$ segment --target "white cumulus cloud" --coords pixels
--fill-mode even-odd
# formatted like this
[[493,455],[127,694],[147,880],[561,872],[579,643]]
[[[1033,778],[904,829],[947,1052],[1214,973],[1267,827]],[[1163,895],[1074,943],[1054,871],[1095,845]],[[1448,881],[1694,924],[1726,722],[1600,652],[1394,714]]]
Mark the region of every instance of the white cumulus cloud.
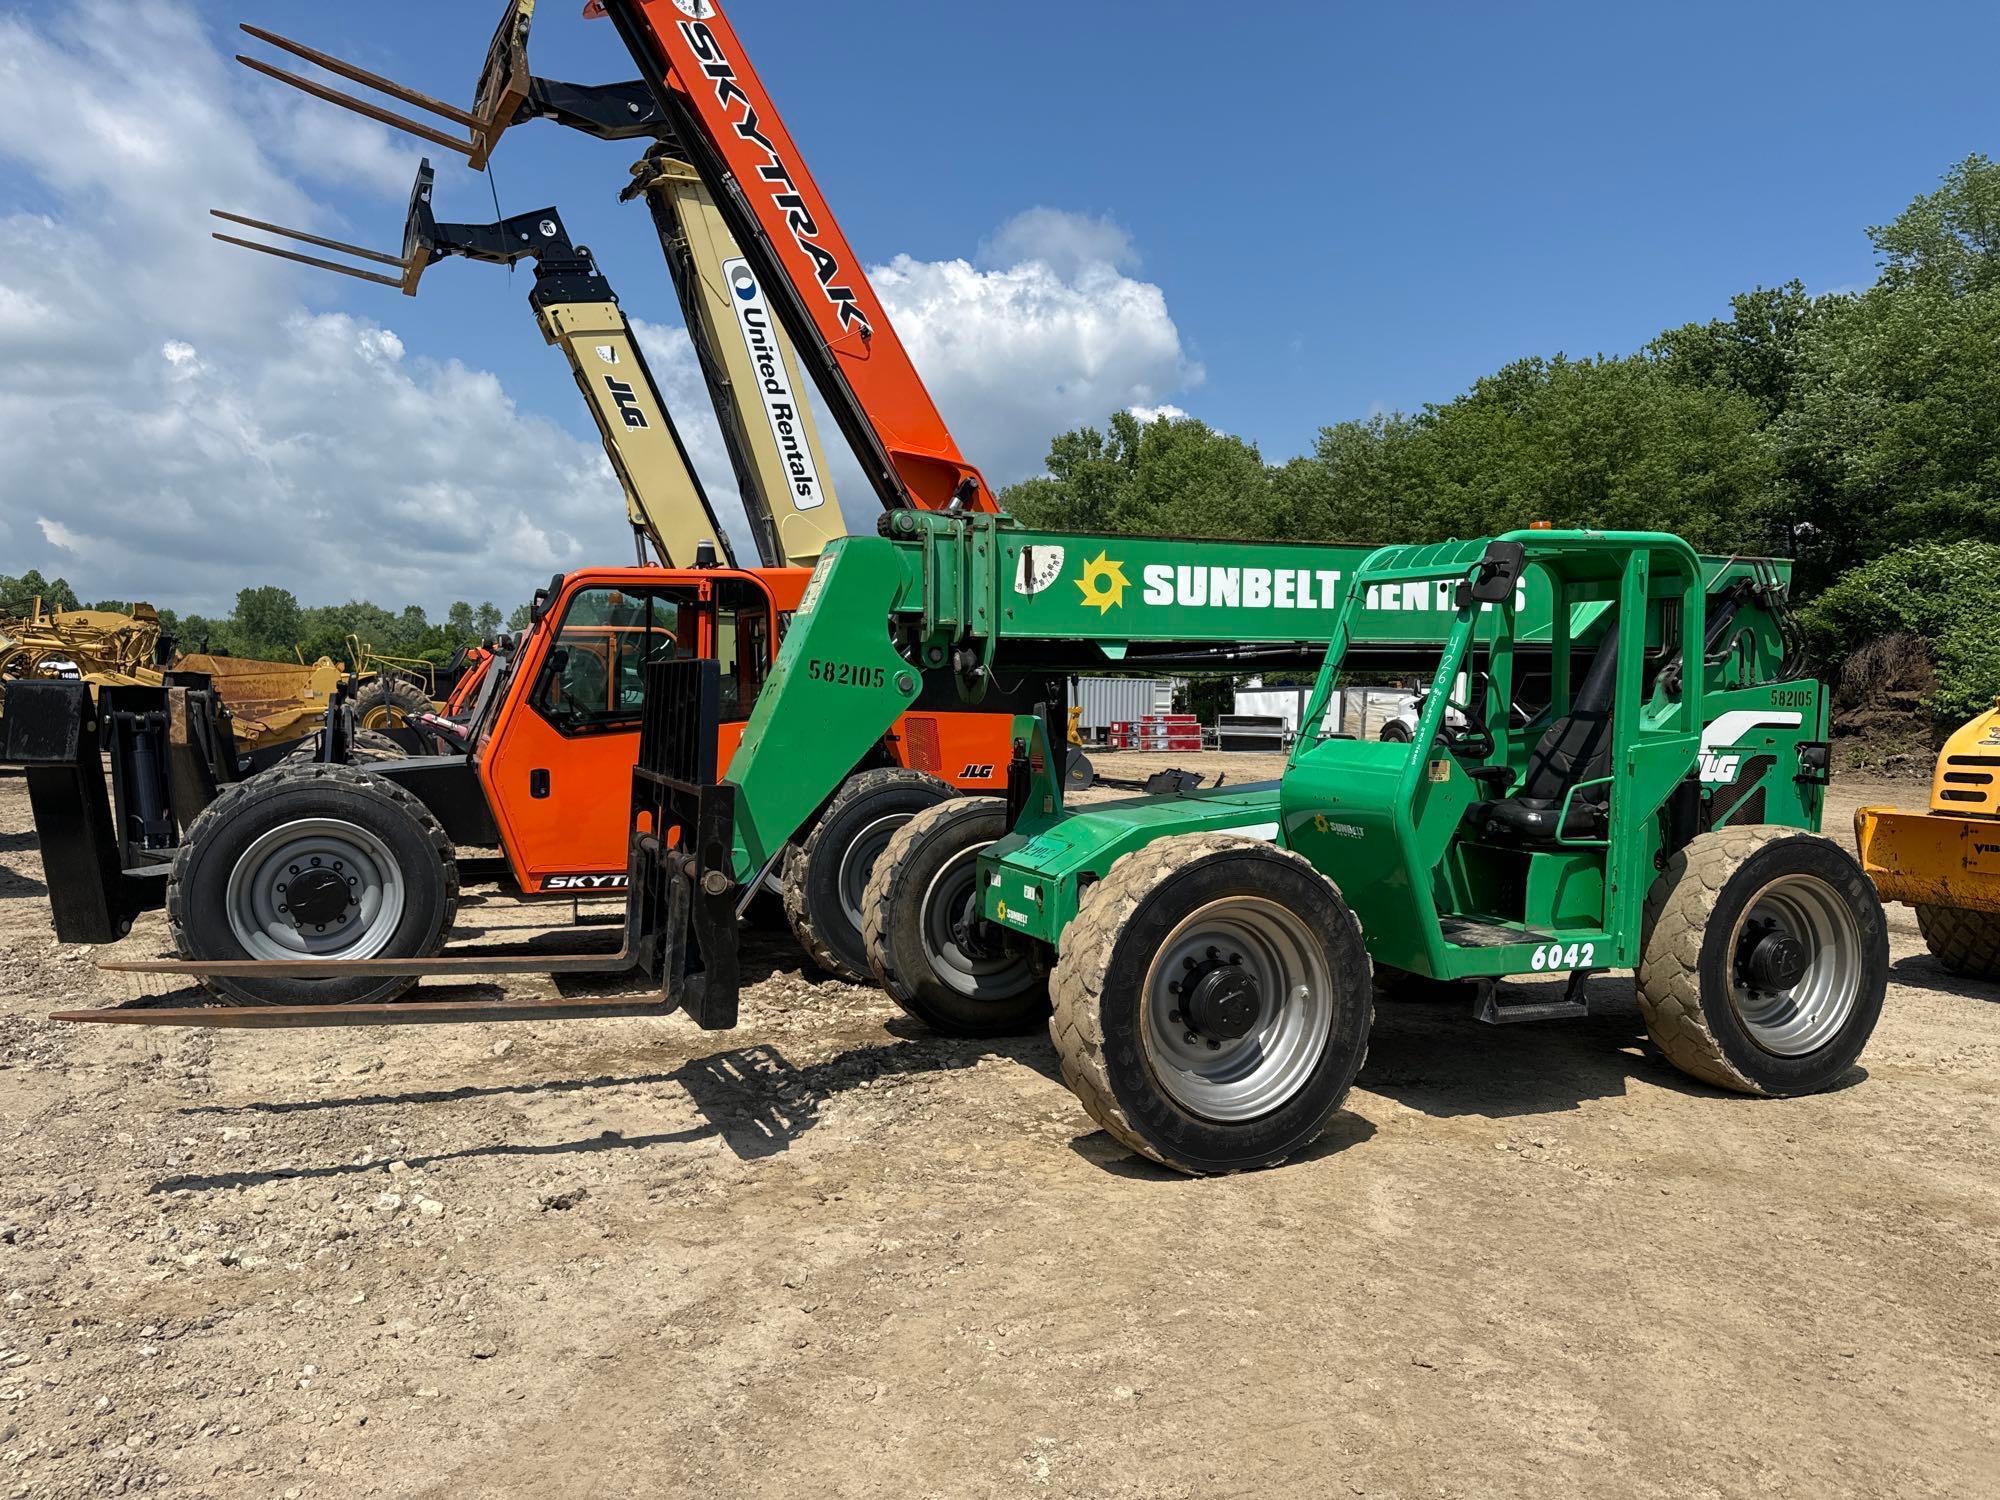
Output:
[[1166,396],[1200,383],[1202,371],[1187,355],[1161,288],[1125,273],[1132,259],[1129,237],[1105,221],[1038,207],[1011,220],[986,242],[979,266],[964,260],[920,261],[901,255],[869,272],[906,346],[968,457],[1001,485],[1040,471],[1050,437],[1081,422],[1099,423],[1118,408],[1160,405]]
[[[397,332],[368,318],[324,311],[328,278],[213,245],[202,209],[215,205],[353,240],[372,238],[319,209],[307,178],[400,199],[413,155],[374,129],[318,105],[311,116],[238,70],[192,6],[172,0],[78,0],[41,16],[0,13],[0,164],[34,191],[0,213],[0,572],[59,571],[93,597],[153,597],[187,609],[226,610],[241,586],[275,582],[313,603],[363,596],[389,606],[488,598],[510,607],[555,569],[628,558],[630,538],[610,468],[596,442],[519,408],[494,374],[407,349]],[[967,260],[897,257],[871,271],[900,333],[966,453],[998,484],[1037,472],[1052,434],[1124,407],[1156,408],[1200,381],[1158,286],[1141,280],[1130,236],[1107,220],[1038,206],[1002,224]],[[638,329],[700,474],[747,560],[733,478],[685,332],[645,324]],[[869,529],[875,507],[831,422],[820,422],[849,524]]]

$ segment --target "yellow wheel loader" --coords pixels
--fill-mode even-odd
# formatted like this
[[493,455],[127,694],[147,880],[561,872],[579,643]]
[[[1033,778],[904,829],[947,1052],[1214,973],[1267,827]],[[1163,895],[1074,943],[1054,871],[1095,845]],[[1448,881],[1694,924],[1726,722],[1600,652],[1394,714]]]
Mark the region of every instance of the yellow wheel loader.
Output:
[[1920,812],[1880,807],[1861,807],[1855,814],[1856,841],[1864,867],[1884,900],[1911,904],[1930,952],[1952,973],[2000,981],[2000,700],[1994,708],[1964,725],[1947,740],[1934,769],[1929,810]]

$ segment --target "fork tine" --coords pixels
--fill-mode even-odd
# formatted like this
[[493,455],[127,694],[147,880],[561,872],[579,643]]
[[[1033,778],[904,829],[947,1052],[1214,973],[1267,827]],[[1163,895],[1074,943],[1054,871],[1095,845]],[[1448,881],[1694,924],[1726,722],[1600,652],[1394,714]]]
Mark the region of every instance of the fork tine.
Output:
[[403,262],[400,257],[239,215],[218,209],[210,209],[211,214],[226,221],[383,264],[401,267]]
[[479,129],[484,122],[468,112],[326,53],[245,22],[240,29],[255,38],[314,63],[322,68],[403,102],[411,104],[470,129]]
[[255,58],[239,54],[236,60],[252,69],[312,95],[389,126],[469,157],[473,154],[474,147],[471,143],[308,79],[285,71]]

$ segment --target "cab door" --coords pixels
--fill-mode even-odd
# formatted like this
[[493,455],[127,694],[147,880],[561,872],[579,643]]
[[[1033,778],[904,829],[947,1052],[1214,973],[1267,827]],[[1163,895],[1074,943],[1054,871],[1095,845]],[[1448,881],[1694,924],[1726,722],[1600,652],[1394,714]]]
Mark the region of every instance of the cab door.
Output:
[[480,757],[478,770],[517,881],[525,892],[617,891],[625,885],[631,773],[636,760],[646,664],[710,649],[713,585],[706,580],[594,583],[584,579],[558,602],[561,615],[555,630],[543,633],[536,660],[524,660],[495,729]]
[[748,576],[719,580],[714,591],[712,653],[720,665],[717,768],[718,778],[726,773],[776,655],[778,632],[774,629],[773,598],[760,580]]

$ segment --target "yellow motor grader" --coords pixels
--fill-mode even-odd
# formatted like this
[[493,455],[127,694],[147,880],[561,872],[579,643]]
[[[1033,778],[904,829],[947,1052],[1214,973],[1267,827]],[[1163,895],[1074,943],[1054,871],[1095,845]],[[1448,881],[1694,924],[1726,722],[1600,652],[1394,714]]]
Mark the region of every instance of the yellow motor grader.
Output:
[[145,680],[148,672],[157,680],[156,660],[162,635],[156,611],[149,604],[136,604],[130,614],[101,610],[47,611],[37,596],[23,618],[0,613],[0,681],[25,677],[64,677],[132,683]]
[[[151,604],[135,603],[129,613],[101,610],[48,611],[37,597],[24,617],[0,616],[0,683],[27,678],[77,679],[97,686],[158,688],[165,685],[168,672],[209,677],[230,715],[237,749],[248,756],[290,745],[316,732],[338,684],[349,674],[347,667],[324,656],[311,663],[273,661],[206,654],[176,654]],[[361,728],[388,728],[400,724],[407,712],[425,712],[434,706],[416,682],[395,664],[350,641]],[[4,691],[0,691],[0,713],[4,713]]]
[[1864,867],[1884,900],[1911,904],[1930,952],[1952,973],[2000,981],[2000,702],[1958,729],[1946,742],[1935,764],[1929,809],[1921,812],[1879,807],[1861,807],[1855,814],[1856,841]]

